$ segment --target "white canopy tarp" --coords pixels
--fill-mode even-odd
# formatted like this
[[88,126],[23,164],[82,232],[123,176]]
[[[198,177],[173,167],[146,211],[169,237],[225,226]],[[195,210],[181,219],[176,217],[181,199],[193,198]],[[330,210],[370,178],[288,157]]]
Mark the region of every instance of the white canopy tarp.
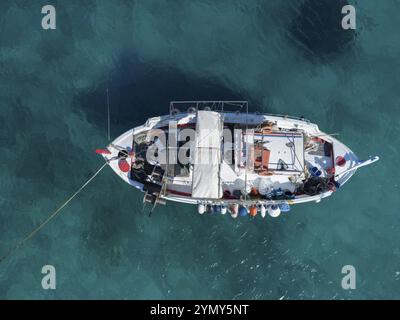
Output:
[[194,154],[194,165],[192,191],[192,197],[199,198],[221,198],[222,196],[219,173],[221,160],[221,148],[223,129],[221,116],[219,113],[210,111],[198,111],[197,113],[196,132]]

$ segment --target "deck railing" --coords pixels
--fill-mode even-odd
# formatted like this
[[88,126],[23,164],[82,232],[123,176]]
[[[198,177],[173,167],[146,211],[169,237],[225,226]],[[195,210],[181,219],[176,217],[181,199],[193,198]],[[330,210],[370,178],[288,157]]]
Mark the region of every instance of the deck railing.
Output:
[[[195,112],[199,110],[207,110],[219,112],[234,112],[241,111],[239,112],[248,111],[248,101],[170,101],[170,114],[185,112]],[[231,110],[232,107],[236,110]]]
[[[176,114],[190,112],[194,113],[199,110],[207,110],[219,112],[224,113],[232,113],[239,112],[248,113],[248,101],[202,101],[170,101],[170,115],[174,115]],[[307,118],[287,115],[278,114],[262,113],[264,115],[281,117],[289,119],[296,120],[304,121],[308,123],[311,122]],[[236,110],[232,110],[233,107]],[[259,111],[255,113],[260,113]]]

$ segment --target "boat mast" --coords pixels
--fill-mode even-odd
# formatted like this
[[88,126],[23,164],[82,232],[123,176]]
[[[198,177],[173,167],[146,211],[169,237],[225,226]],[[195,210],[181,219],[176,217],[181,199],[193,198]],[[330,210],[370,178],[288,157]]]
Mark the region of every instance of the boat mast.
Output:
[[107,100],[107,118],[108,134],[108,141],[110,141],[110,115],[109,98],[109,91],[108,86],[106,90]]
[[246,142],[246,154],[245,171],[245,185],[244,190],[245,196],[244,199],[246,203],[247,199],[247,171],[248,161],[249,157],[248,156],[249,148],[247,130],[248,132],[248,103],[246,100],[245,104],[246,108],[246,124],[245,128],[246,128],[245,136],[247,141]]

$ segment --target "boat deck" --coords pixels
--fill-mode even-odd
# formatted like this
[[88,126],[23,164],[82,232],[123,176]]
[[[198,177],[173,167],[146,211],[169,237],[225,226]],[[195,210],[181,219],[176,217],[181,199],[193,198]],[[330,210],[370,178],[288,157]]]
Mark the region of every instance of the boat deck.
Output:
[[[161,184],[162,196],[179,202],[194,203],[201,201],[257,201],[283,201],[287,199],[295,203],[315,201],[329,195],[335,190],[332,184],[342,185],[350,178],[354,171],[347,171],[359,162],[356,156],[344,145],[331,136],[320,131],[317,125],[303,119],[281,116],[227,112],[220,113],[208,110],[167,115],[148,119],[145,125],[133,129],[114,140],[113,144],[118,145],[117,150],[112,144],[109,148],[111,154],[104,156],[107,160],[119,157],[119,148],[127,149],[128,160],[110,161],[110,165],[119,176],[130,184],[144,191],[148,190],[149,185],[156,188],[155,184]],[[195,129],[197,139],[186,149],[190,155],[189,164],[175,163],[159,164],[158,160],[148,161],[144,156],[146,148],[154,144],[158,149],[158,155],[165,155],[170,148],[180,148],[179,132],[184,129]],[[168,135],[166,141],[148,139],[148,133],[153,129],[164,131],[167,135],[172,128],[176,134],[173,142]],[[201,154],[212,158],[212,163],[196,163],[195,156]],[[151,180],[152,167],[161,167],[158,181]],[[232,142],[226,141],[222,133],[227,129],[231,130],[233,138]],[[283,191],[288,198],[270,196],[278,191]],[[125,171],[126,165],[130,161],[131,171]],[[224,148],[230,149],[230,155],[226,156]],[[195,183],[198,195],[194,196],[193,192]],[[202,126],[207,129],[206,133],[202,132]],[[209,141],[210,136],[216,139]]]

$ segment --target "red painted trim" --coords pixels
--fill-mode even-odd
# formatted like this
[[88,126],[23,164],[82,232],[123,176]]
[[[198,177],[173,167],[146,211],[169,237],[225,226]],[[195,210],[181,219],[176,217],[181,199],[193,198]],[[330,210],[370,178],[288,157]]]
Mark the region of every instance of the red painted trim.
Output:
[[97,149],[94,151],[98,154],[111,154],[111,152],[109,150],[105,149]]
[[258,133],[254,133],[254,135],[270,136],[274,136],[289,137],[301,137],[304,135],[297,133],[286,133],[288,134],[280,133],[264,133],[266,134]]
[[[297,133],[287,133],[289,134],[281,133],[257,133],[259,132],[250,135],[259,136],[272,136],[289,137],[301,137],[304,135]],[[246,133],[242,133],[245,135],[246,135]]]
[[174,190],[168,189],[166,191],[172,194],[174,194],[184,196],[191,197],[191,193],[188,193]]

